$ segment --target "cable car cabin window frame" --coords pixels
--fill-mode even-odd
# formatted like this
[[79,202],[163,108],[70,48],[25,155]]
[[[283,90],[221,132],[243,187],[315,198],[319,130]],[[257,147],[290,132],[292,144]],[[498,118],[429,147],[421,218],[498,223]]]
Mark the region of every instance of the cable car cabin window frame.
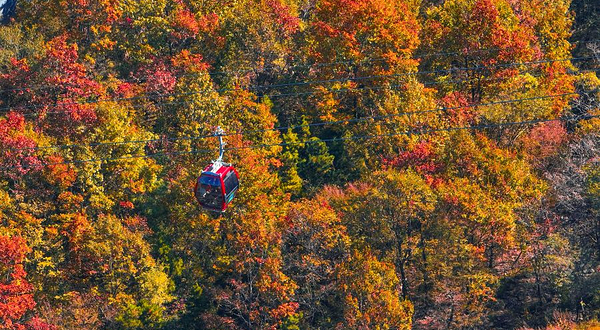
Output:
[[[196,193],[196,198],[200,203],[203,206],[210,209],[218,210],[222,210],[224,205],[226,204],[224,199],[223,188],[221,178],[217,175],[203,173],[198,180],[198,185]],[[218,193],[218,197],[214,196],[210,199],[206,197],[200,198],[199,199],[197,193],[203,184],[210,186],[212,190],[212,194]],[[210,181],[206,180],[206,179],[210,178]]]
[[[198,183],[209,185],[215,187],[219,187],[219,189],[221,185],[220,183],[220,179],[218,175],[215,175],[203,173],[205,175],[201,175],[199,179],[200,182]],[[209,182],[202,182],[203,180],[201,179],[209,179],[208,178],[213,179]]]
[[239,188],[239,180],[233,168],[230,168],[223,178],[223,181],[225,189],[225,196],[226,202],[227,204],[231,202],[235,193]]

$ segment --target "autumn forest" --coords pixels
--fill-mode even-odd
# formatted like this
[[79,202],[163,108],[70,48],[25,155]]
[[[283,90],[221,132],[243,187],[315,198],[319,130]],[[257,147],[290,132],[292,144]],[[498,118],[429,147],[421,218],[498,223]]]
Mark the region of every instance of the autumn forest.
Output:
[[[461,329],[569,330],[600,329],[600,78],[600,2],[590,0],[6,0],[0,2],[0,291],[0,329],[38,330],[85,329],[388,329],[406,330]],[[220,154],[215,128],[224,129],[225,157],[239,172],[239,190],[225,213],[205,210],[193,196],[200,172]]]

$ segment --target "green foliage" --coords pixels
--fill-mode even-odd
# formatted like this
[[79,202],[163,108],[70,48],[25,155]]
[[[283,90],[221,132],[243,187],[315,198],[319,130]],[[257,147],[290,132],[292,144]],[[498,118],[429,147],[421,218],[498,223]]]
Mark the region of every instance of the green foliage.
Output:
[[300,158],[299,154],[300,144],[298,137],[292,130],[289,129],[283,136],[283,142],[287,144],[282,152],[281,157],[282,164],[280,177],[281,177],[283,191],[291,193],[293,195],[298,195],[301,191],[303,182],[298,173],[298,169]]
[[328,146],[318,138],[311,135],[307,120],[303,117],[302,126],[302,131],[299,135],[299,139],[304,142],[301,149],[299,151],[298,171],[301,177],[312,185],[319,186],[328,182],[333,178],[334,170],[333,166],[334,156],[329,154]]
[[156,329],[161,328],[163,322],[162,315],[162,311],[160,307],[144,300],[139,303],[129,303],[123,310],[114,320],[119,324],[119,328],[128,329]]

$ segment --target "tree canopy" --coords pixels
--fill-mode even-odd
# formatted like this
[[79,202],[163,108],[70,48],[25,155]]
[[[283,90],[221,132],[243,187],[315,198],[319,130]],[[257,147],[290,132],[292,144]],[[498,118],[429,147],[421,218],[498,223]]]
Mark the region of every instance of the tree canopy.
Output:
[[[0,31],[0,329],[544,329],[580,329],[597,327],[600,314],[600,202],[598,42],[588,36],[599,34],[595,1],[545,0],[307,0],[170,1],[126,0],[8,1],[3,4]],[[240,173],[240,191],[224,213],[206,211],[195,201],[193,188],[204,167],[218,156],[215,130],[219,125],[225,132],[225,157]]]

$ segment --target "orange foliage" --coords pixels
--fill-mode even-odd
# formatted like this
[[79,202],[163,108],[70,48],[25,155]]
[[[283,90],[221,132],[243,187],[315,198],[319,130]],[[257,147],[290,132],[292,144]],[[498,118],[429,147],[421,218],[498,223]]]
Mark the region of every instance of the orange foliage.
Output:
[[33,287],[25,278],[27,275],[23,267],[23,262],[26,254],[31,251],[22,237],[11,237],[0,235],[0,273],[1,277],[0,286],[0,322],[1,320],[0,328],[13,329],[25,329],[25,326],[19,324],[19,320],[24,316],[26,312],[33,309],[36,305],[33,299]]

